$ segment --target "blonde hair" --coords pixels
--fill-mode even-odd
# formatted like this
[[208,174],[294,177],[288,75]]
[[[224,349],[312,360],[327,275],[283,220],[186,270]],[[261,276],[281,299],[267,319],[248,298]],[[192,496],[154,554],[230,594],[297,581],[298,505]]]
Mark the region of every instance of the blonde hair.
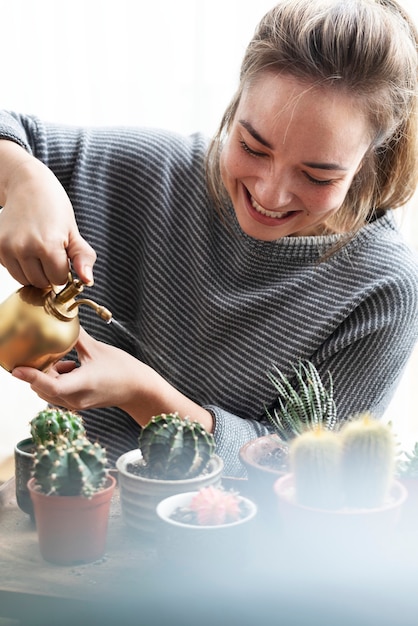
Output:
[[341,207],[334,216],[332,226],[337,230],[357,230],[376,213],[404,205],[412,196],[418,183],[417,138],[417,92],[418,38],[414,24],[403,8],[394,0],[283,0],[264,16],[247,48],[241,67],[239,86],[224,115],[217,133],[210,144],[207,159],[207,175],[209,191],[221,214],[228,197],[221,178],[219,161],[223,142],[230,128],[244,89],[265,72],[281,73],[324,88],[340,90],[353,100],[367,114],[372,135],[371,145]]

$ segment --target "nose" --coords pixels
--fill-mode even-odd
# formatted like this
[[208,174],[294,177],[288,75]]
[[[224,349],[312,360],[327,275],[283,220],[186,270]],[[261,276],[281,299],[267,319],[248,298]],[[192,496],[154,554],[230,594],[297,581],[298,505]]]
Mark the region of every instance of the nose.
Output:
[[278,210],[287,207],[291,202],[294,196],[292,189],[292,185],[291,178],[283,172],[273,175],[269,174],[269,175],[259,179],[258,180],[254,188],[254,193],[256,201],[266,209],[271,210]]

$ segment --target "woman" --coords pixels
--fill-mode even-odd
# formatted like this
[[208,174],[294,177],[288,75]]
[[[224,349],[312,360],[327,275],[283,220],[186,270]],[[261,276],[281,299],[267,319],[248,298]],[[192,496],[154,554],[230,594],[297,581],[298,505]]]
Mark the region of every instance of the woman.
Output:
[[97,253],[92,298],[109,308],[130,333],[118,335],[82,307],[82,330],[77,347],[80,368],[70,359],[57,364],[47,375],[23,366],[13,371],[48,402],[84,411],[88,434],[107,446],[110,459],[137,445],[137,433],[152,415],[175,410],[200,421],[214,436],[228,476],[242,474],[237,451],[246,441],[269,431],[264,408],[274,402],[274,391],[266,373],[275,365],[288,376],[297,360],[310,359],[323,377],[329,371],[333,379],[339,420],[365,409],[382,416],[417,338],[418,262],[397,229],[392,212],[410,199],[417,183],[416,124],[417,69],[416,32],[410,20],[395,1],[356,0],[347,4],[339,1],[283,0],[262,19],[243,59],[239,87],[210,146],[200,134],[186,137],[156,130],[76,128],[45,124],[31,117],[4,112],[0,119],[0,204],[0,259],[17,281],[41,286],[65,283],[69,259],[76,274],[90,284]]

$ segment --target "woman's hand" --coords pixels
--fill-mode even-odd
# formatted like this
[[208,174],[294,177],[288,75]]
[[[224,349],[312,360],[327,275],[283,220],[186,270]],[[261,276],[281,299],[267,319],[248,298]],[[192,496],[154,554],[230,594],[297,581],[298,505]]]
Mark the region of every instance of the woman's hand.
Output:
[[52,404],[78,410],[109,406],[119,406],[125,402],[130,392],[132,370],[138,375],[142,364],[127,353],[119,349],[97,341],[81,329],[79,339],[76,345],[80,368],[72,361],[60,361],[46,373],[27,367],[18,367],[12,372],[14,376],[30,383],[32,389],[43,399]]
[[61,285],[67,282],[70,261],[80,279],[87,284],[92,284],[93,280],[92,268],[96,259],[95,252],[79,233],[71,203],[63,187],[53,173],[42,163],[12,141],[2,140],[0,144],[0,203],[3,207],[0,212],[0,262],[18,282],[43,288],[53,285]]
[[187,416],[201,422],[205,428],[211,432],[213,427],[211,414],[179,392],[154,370],[122,350],[95,340],[82,329],[76,346],[80,367],[71,361],[60,361],[46,373],[27,367],[16,367],[12,373],[15,377],[30,383],[31,387],[42,399],[51,404],[74,410],[82,410],[112,406],[116,406],[127,412],[142,426],[148,423],[151,417],[160,413],[177,411],[183,417]]

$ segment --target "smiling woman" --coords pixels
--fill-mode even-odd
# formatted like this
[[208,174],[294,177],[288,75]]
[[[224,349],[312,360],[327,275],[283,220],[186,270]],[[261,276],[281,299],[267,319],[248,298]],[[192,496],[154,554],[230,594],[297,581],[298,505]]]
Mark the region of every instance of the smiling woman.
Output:
[[225,187],[234,205],[237,218],[243,231],[249,236],[265,241],[272,241],[287,236],[306,236],[351,231],[355,223],[343,223],[343,230],[334,219],[344,200],[371,142],[371,134],[367,118],[361,109],[355,110],[350,98],[325,87],[316,88],[291,76],[267,73],[244,90],[220,158],[221,170]]
[[[37,35],[29,69],[26,54],[9,64],[3,82],[0,160],[0,259],[17,280],[42,286],[64,280],[70,260],[79,277],[89,283],[94,263],[94,299],[107,305],[149,351],[141,349],[85,316],[77,351],[81,367],[58,365],[47,374],[23,368],[14,371],[14,382],[27,381],[43,400],[84,411],[89,435],[109,446],[109,459],[136,445],[138,433],[153,414],[175,410],[193,416],[213,433],[228,472],[239,473],[237,449],[250,438],[269,431],[263,408],[276,400],[265,372],[273,363],[287,374],[296,359],[311,359],[322,373],[332,372],[341,420],[364,407],[383,415],[416,338],[416,260],[397,227],[393,210],[412,198],[416,169],[414,160],[416,67],[415,32],[394,1],[282,0],[276,8],[255,3],[186,1],[159,3],[133,20],[134,3],[122,0],[116,13],[111,2],[62,4],[59,28],[54,28],[54,2],[24,3],[16,1],[9,10],[17,32],[23,15]],[[247,49],[240,43],[252,38],[255,22],[270,8]],[[208,150],[208,139],[195,131],[216,136]],[[32,114],[9,113],[23,108]],[[282,42],[291,44],[286,57]],[[238,58],[245,56],[239,73]]]

